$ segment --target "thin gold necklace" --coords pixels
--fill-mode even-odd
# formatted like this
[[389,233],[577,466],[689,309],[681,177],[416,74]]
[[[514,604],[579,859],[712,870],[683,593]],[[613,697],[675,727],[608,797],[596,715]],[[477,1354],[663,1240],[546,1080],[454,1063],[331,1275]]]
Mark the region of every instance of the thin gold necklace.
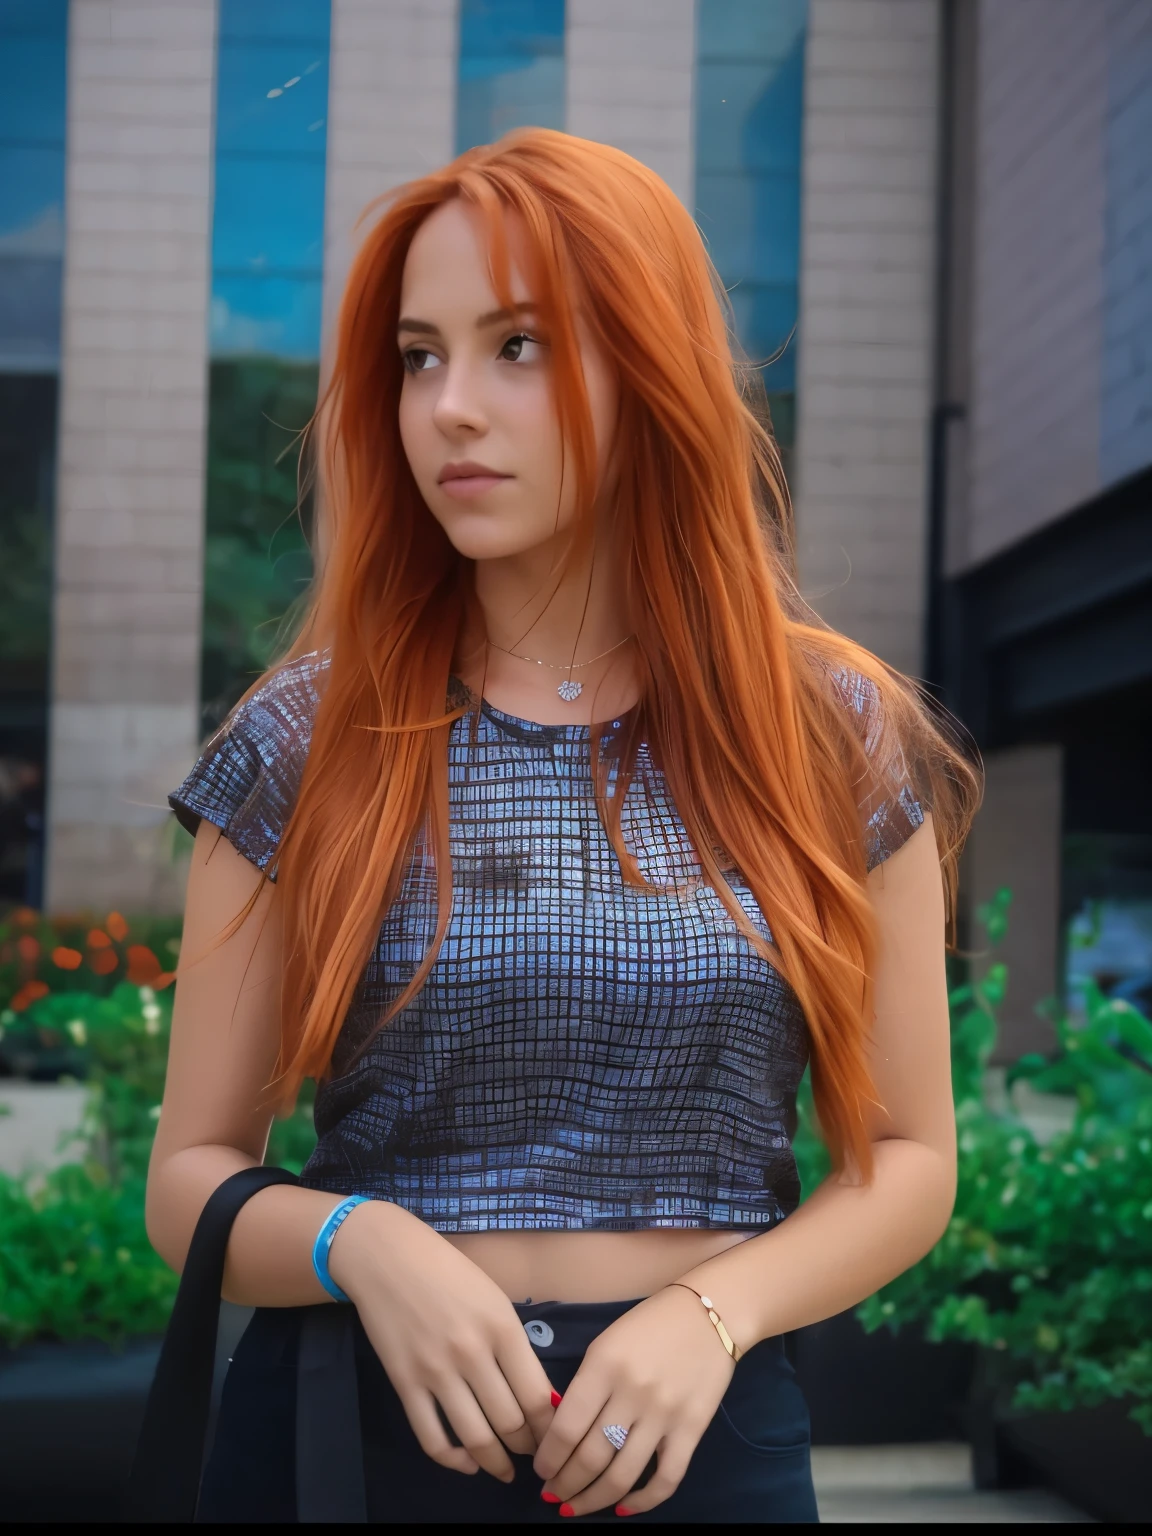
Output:
[[570,676],[572,672],[589,666],[618,650],[635,637],[633,633],[598,655],[581,663],[573,663],[562,665],[553,664],[537,658],[531,658],[497,645],[489,640],[490,647],[515,658],[554,670],[565,671],[570,675],[558,685],[557,692],[562,700],[569,703],[575,702],[583,691],[583,684]]

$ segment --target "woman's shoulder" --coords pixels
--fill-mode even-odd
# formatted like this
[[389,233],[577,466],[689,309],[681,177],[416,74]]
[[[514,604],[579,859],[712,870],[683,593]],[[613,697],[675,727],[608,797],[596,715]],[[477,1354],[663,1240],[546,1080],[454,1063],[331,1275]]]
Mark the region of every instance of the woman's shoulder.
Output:
[[269,675],[249,697],[242,701],[212,736],[184,782],[167,799],[180,824],[194,836],[202,819],[218,827],[232,845],[260,869],[266,869],[273,859],[296,797],[311,741],[312,728],[330,658],[326,651],[315,651],[286,662]]
[[242,742],[263,762],[270,765],[280,758],[306,755],[311,738],[312,727],[330,660],[327,650],[317,650],[284,663],[236,708],[213,739],[226,735]]

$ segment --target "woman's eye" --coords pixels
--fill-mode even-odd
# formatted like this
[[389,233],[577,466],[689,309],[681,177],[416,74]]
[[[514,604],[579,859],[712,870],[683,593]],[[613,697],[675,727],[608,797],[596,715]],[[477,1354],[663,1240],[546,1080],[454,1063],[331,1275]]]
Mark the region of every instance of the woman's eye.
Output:
[[424,349],[410,348],[403,355],[403,365],[407,372],[413,374],[423,371],[428,371],[431,367],[438,366],[440,361],[435,355]]
[[532,361],[536,354],[531,350],[525,351],[525,346],[529,349],[542,349],[543,344],[526,334],[520,333],[510,338],[506,341],[499,354],[502,359],[513,362],[520,361]]

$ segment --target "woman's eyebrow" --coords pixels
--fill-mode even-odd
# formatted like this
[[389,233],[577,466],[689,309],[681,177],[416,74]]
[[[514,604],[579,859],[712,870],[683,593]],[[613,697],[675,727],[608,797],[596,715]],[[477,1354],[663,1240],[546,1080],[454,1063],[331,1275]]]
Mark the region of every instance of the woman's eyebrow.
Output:
[[500,322],[512,320],[527,314],[538,312],[538,306],[531,302],[522,302],[514,305],[510,308],[499,308],[479,317],[476,322],[476,329],[482,329]]
[[[537,306],[530,303],[516,304],[511,309],[503,308],[491,311],[479,317],[475,323],[475,329],[480,330],[502,321],[507,321],[535,311]],[[439,327],[432,322],[412,317],[401,317],[397,325],[398,333],[406,332],[437,336],[441,334]]]
[[410,332],[422,334],[439,335],[439,328],[432,323],[413,317],[401,317],[397,326],[398,333]]

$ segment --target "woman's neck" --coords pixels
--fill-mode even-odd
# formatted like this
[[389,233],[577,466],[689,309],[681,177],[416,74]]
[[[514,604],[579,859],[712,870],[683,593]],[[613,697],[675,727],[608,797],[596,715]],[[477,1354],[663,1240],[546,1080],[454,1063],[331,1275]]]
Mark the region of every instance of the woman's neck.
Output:
[[475,591],[491,644],[562,666],[587,660],[629,635],[621,565],[600,549],[562,565],[551,544],[510,558],[477,562],[475,568]]
[[[514,557],[481,562],[475,565],[475,592],[486,629],[486,643],[477,647],[477,666],[468,667],[470,685],[480,685],[491,703],[510,714],[544,723],[594,723],[614,717],[637,701],[638,686],[621,562],[602,547],[563,562],[550,544]],[[567,701],[557,690],[561,684],[573,681],[581,685],[577,697]]]

